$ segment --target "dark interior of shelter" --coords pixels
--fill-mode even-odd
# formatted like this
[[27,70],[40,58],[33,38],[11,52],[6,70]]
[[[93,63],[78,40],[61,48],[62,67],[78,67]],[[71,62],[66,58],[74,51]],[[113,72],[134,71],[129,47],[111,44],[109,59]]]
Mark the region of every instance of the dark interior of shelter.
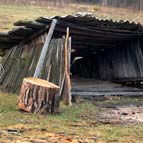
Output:
[[[143,56],[142,45],[139,40],[138,40],[134,42],[128,40],[124,42],[122,40],[121,43],[117,42],[117,44],[113,46],[113,44],[109,45],[102,45],[102,43],[96,46],[96,44],[92,46],[88,45],[87,46],[80,49],[80,53],[74,49],[73,50],[72,55],[71,72],[73,76],[78,77],[89,78],[93,78],[99,80],[107,80],[116,82],[117,81],[130,81],[141,80],[143,76],[143,59],[142,61]],[[94,42],[96,43],[96,38]]]
[[[141,87],[141,81],[143,77],[143,43],[142,38],[143,40],[142,32],[138,33],[135,29],[129,30],[130,25],[124,29],[119,28],[114,29],[111,24],[109,28],[107,25],[102,29],[97,29],[92,31],[88,31],[82,35],[85,36],[78,35],[74,36],[71,30],[72,43],[71,66],[70,70],[71,74],[72,84],[73,93],[87,95],[87,94],[96,95],[138,95],[142,94],[142,90],[134,87]],[[120,28],[120,23],[118,23],[118,24]]]
[[[73,93],[87,95],[87,94],[92,95],[126,95],[131,96],[143,94],[141,89],[134,88],[137,87],[141,87],[140,81],[142,80],[143,74],[143,54],[142,39],[124,39],[120,38],[116,40],[113,38],[107,40],[107,44],[105,44],[104,39],[106,37],[106,33],[101,39],[100,41],[98,36],[95,40],[87,42],[87,45],[85,46],[74,48],[73,44],[71,66],[71,71],[73,87]],[[79,53],[76,49],[80,49]],[[88,36],[87,39],[88,40]]]

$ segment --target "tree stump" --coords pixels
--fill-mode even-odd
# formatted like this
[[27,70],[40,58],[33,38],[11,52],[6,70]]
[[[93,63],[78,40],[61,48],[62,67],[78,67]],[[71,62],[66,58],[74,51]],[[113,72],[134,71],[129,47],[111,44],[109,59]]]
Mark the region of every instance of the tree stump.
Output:
[[24,78],[23,81],[20,93],[19,92],[18,104],[18,108],[21,110],[31,113],[38,113],[42,114],[51,113],[55,113],[59,111],[59,99],[58,94],[59,86],[56,85],[45,80],[40,79],[36,78],[28,77],[29,78]]

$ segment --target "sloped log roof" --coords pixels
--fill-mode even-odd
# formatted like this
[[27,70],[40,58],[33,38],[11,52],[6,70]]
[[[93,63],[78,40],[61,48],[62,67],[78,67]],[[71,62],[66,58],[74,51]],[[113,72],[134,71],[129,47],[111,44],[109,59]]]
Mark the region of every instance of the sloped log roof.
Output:
[[0,33],[0,49],[6,49],[11,48],[15,45],[18,44],[23,41],[26,42],[39,35],[47,31],[51,23],[52,19],[57,19],[58,23],[54,32],[54,36],[56,37],[60,37],[65,34],[67,26],[68,27],[70,28],[70,34],[72,38],[72,48],[75,48],[77,51],[81,49],[85,49],[82,51],[88,51],[90,47],[91,51],[104,48],[115,47],[120,44],[127,43],[134,40],[143,38],[143,28],[140,24],[132,23],[128,22],[130,21],[123,22],[125,21],[118,21],[120,22],[109,20],[102,20],[96,19],[96,17],[92,15],[87,14],[83,15],[78,14],[76,15],[70,15],[63,17],[58,16],[50,18],[42,17],[38,18],[34,21],[19,21],[14,24],[17,27],[6,33]]

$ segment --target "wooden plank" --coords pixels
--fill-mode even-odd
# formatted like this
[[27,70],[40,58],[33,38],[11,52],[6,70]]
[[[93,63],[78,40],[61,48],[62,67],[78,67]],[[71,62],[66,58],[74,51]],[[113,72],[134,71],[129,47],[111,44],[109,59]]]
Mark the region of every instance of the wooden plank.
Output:
[[23,37],[24,36],[25,37],[30,35],[34,33],[36,31],[32,30],[34,29],[28,28],[22,26],[20,27],[15,28],[8,32],[10,34],[8,35],[15,36],[22,36]]
[[41,52],[41,53],[36,69],[34,75],[34,77],[38,77],[39,76],[42,69],[45,56],[49,47],[50,42],[55,28],[57,21],[55,18],[52,22],[51,26],[49,30],[49,32],[46,39],[45,43]]
[[27,21],[21,20],[13,24],[16,26],[26,26],[28,28],[36,29],[40,29],[46,26],[47,25],[34,21]]
[[143,92],[92,92],[88,91],[90,92],[74,92],[70,93],[73,95],[80,96],[143,96]]
[[88,96],[86,97],[93,96],[113,96],[111,95],[120,96],[143,96],[143,90],[138,88],[133,87],[123,86],[119,84],[112,83],[107,81],[99,81],[98,79],[98,81],[94,79],[83,79],[77,78],[79,79],[72,79],[72,96],[79,96],[83,97]]

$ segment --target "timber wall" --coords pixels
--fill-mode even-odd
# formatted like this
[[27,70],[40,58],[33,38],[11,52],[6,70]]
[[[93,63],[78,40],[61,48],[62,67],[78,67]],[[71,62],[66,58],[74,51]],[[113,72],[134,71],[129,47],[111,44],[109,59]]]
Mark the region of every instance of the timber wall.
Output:
[[[46,33],[41,36],[24,45],[22,43],[8,51],[8,52],[3,59],[3,65],[5,70],[4,74],[0,80],[0,88],[1,90],[5,90],[9,92],[14,92],[18,91],[21,85],[22,81],[24,77],[33,77],[36,67],[41,51],[47,35],[47,33]],[[62,93],[63,87],[64,69],[64,47],[65,39],[64,37],[62,38],[52,39],[50,43],[49,49],[46,55],[42,71],[39,77],[40,78],[45,79],[56,84],[60,86],[60,96]]]
[[143,77],[143,45],[142,47],[143,42],[141,41],[135,41],[137,42],[132,42],[128,44],[121,46],[122,47],[113,48],[103,51],[97,52],[97,53],[87,57],[85,57],[81,59],[76,61],[73,65],[71,69],[72,73],[75,75],[76,75],[89,78],[94,78],[102,80],[141,80]]

